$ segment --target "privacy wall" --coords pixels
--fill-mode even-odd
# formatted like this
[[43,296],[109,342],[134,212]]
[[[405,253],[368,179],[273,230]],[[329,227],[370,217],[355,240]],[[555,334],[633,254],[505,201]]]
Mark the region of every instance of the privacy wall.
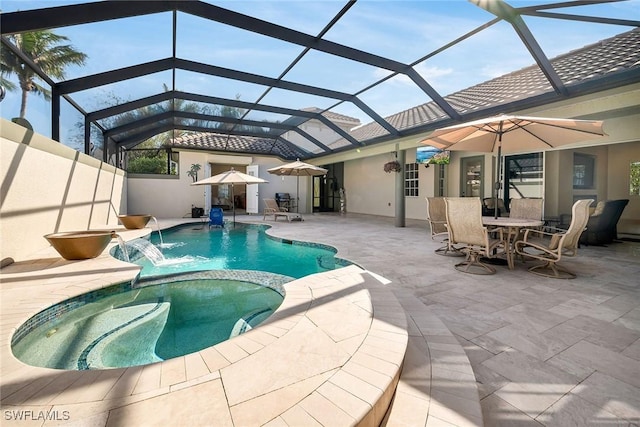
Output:
[[3,265],[12,259],[16,261],[27,259],[32,253],[50,246],[43,236],[49,233],[64,231],[79,231],[119,227],[117,215],[126,211],[125,179],[124,171],[102,162],[90,156],[83,154],[7,120],[0,119],[0,168],[2,176],[2,187],[0,203],[0,231],[1,235],[0,254]]

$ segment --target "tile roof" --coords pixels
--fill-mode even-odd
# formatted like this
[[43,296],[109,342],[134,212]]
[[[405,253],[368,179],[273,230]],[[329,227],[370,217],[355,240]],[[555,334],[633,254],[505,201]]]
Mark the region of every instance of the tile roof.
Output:
[[[360,124],[360,119],[352,117],[333,112],[329,111],[326,111],[321,114],[328,119],[334,121],[350,122],[354,124],[354,126]],[[314,112],[315,113],[321,113],[322,109],[315,107],[310,107],[306,108],[303,108],[302,111]]]
[[[556,57],[550,61],[558,75],[567,87],[587,81],[606,77],[618,72],[633,68],[640,67],[640,29],[635,29]],[[552,86],[536,64],[525,68],[467,88],[444,97],[454,109],[462,114],[508,103],[553,91]],[[396,129],[403,130],[445,119],[449,117],[432,101],[384,118]],[[352,135],[359,140],[365,140],[382,136],[388,134],[378,123],[372,122],[353,131]]]
[[275,155],[285,159],[295,158],[301,154],[290,147],[290,145],[278,140],[269,138],[221,134],[217,133],[198,133],[183,136],[175,139],[172,144],[172,147],[200,150],[215,151],[230,151],[242,153],[252,154]]

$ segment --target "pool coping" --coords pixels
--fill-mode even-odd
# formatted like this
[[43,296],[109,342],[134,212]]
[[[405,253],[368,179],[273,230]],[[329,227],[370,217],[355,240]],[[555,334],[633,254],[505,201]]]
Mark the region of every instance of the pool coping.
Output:
[[[214,422],[220,425],[278,425],[319,423],[323,425],[379,425],[390,403],[398,381],[408,341],[407,320],[401,306],[381,277],[354,265],[297,279],[285,285],[286,297],[276,313],[261,325],[244,334],[196,353],[145,366],[95,371],[65,371],[27,366],[15,358],[10,351],[11,336],[19,325],[40,310],[70,297],[136,277],[138,268],[111,257],[108,249],[96,259],[77,262],[65,261],[46,250],[31,262],[3,268],[2,301],[12,300],[11,310],[2,312],[1,380],[2,408],[4,415],[30,411],[33,417],[48,417],[49,421],[104,425],[134,424],[162,425],[170,418],[198,425]],[[136,233],[124,232],[125,240],[145,234],[141,231]]]

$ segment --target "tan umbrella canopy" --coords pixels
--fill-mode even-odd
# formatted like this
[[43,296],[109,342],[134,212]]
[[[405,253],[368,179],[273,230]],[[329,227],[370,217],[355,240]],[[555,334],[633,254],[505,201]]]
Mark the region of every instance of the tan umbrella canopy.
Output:
[[269,182],[261,178],[243,173],[235,170],[232,167],[231,170],[194,182],[190,185],[216,185],[231,184],[231,198],[233,213],[233,221],[235,227],[235,212],[234,189],[234,184],[250,184],[265,183]]
[[501,155],[529,151],[545,150],[604,136],[603,121],[565,119],[521,116],[500,115],[457,125],[451,126],[435,130],[428,138],[419,142],[438,148],[455,151],[495,152],[498,156],[498,168],[497,181],[495,185],[495,214],[497,217],[497,205],[498,191],[501,187]]
[[298,211],[299,178],[301,176],[316,176],[325,175],[329,170],[314,165],[303,162],[298,159],[294,162],[268,169],[268,172],[275,175],[285,176],[289,176],[293,175],[297,177],[296,198],[296,211]]

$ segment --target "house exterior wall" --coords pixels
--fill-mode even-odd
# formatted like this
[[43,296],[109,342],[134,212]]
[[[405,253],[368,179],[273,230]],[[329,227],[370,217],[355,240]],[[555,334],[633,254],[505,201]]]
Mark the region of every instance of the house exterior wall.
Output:
[[395,173],[386,173],[383,169],[383,164],[390,160],[389,155],[379,155],[355,160],[345,163],[344,176],[344,185],[346,196],[346,212],[363,213],[385,216],[394,216],[395,208],[394,202],[395,198],[394,191]]
[[[281,160],[269,157],[223,155],[197,151],[182,151],[180,157],[180,175],[173,177],[155,177],[125,176],[125,172],[3,119],[0,128],[0,159],[3,181],[0,229],[2,234],[1,257],[19,260],[49,245],[42,236],[51,232],[80,230],[118,226],[117,214],[150,214],[160,218],[179,218],[190,214],[191,206],[206,206],[206,187],[190,186],[192,180],[186,173],[194,162],[203,165],[198,178],[204,178],[209,164],[236,165],[240,170],[250,163],[260,165],[259,176],[270,182],[259,186],[259,213],[264,209],[263,197],[273,198],[276,192],[288,192],[294,197],[296,193],[296,178],[270,175],[266,169],[283,164]],[[640,234],[640,195],[629,195],[630,163],[640,161],[640,114],[637,107],[640,91],[640,84],[557,103],[542,109],[519,112],[524,115],[594,119],[604,119],[607,136],[581,147],[545,152],[545,217],[570,213],[574,198],[595,194],[598,200],[628,198],[630,202],[623,213],[618,229],[620,233]],[[395,175],[383,172],[383,166],[397,150],[405,150],[407,163],[414,161],[416,148],[428,133],[314,159],[313,163],[320,165],[343,162],[348,212],[388,216],[395,216]],[[446,196],[458,196],[460,189],[460,157],[476,154],[484,157],[484,197],[491,196],[495,157],[487,153],[453,153],[450,165],[446,166]],[[425,219],[425,197],[435,195],[435,168],[419,167],[419,197],[405,197],[406,219]],[[589,154],[596,157],[595,185],[593,189],[573,190],[573,152]],[[311,213],[311,178],[301,177],[299,181],[300,213]]]
[[[345,188],[347,199],[347,212],[389,216],[395,216],[395,182],[396,176],[395,172],[388,173],[383,171],[383,165],[395,158],[391,152],[350,161],[345,163]],[[426,168],[421,164],[418,169],[419,196],[405,196],[405,202],[406,218],[413,219],[426,219],[426,204],[425,197],[434,196],[436,187],[435,182],[435,167]],[[416,148],[405,149],[405,163],[414,163],[416,156]]]
[[[127,180],[129,214],[150,214],[158,218],[179,218],[191,216],[191,206],[204,207],[208,213],[211,194],[207,195],[213,191],[213,196],[217,195],[217,189],[211,191],[208,186],[192,186],[193,179],[187,174],[192,164],[200,164],[201,168],[198,174],[198,180],[211,176],[209,164],[214,165],[212,175],[228,170],[232,167],[239,171],[245,173],[247,165],[259,165],[259,171],[258,176],[268,181],[268,183],[258,184],[258,206],[260,215],[264,208],[264,198],[275,198],[275,192],[289,192],[291,197],[295,197],[297,184],[294,176],[281,177],[267,173],[267,169],[281,165],[283,162],[275,158],[260,156],[241,156],[214,154],[201,151],[182,150],[179,157],[179,176],[166,176],[130,175]],[[305,203],[311,190],[311,177],[299,177],[299,186],[301,205],[299,209],[300,214],[310,212],[310,201]],[[234,188],[234,194],[239,195],[246,191],[246,186],[237,184]]]
[[25,260],[31,254],[50,245],[43,236],[49,233],[67,231],[80,231],[110,227],[118,227],[117,215],[126,211],[125,172],[65,146],[44,136],[35,133],[2,118],[0,124],[0,161],[2,177],[2,201],[0,209],[1,259]]
[[[636,102],[640,97],[640,83],[556,103],[540,108],[511,113],[524,115],[546,117],[574,117],[580,119],[604,120],[604,129],[608,136],[569,149],[545,151],[545,216],[549,217],[569,213],[575,197],[596,193],[598,200],[624,198],[630,200],[619,223],[619,232],[640,234],[640,196],[629,194],[629,181],[630,161],[640,161],[640,116]],[[348,211],[389,216],[394,216],[393,204],[395,199],[393,178],[385,179],[382,165],[387,162],[395,149],[404,149],[407,153],[407,162],[414,158],[411,153],[428,134],[406,137],[387,143],[342,153],[325,156],[315,160],[321,164],[344,161]],[[495,156],[489,153],[451,152],[451,165],[446,166],[447,183],[445,195],[457,197],[460,193],[460,158],[476,155],[484,156],[484,197],[491,197],[495,171]],[[575,151],[596,156],[595,189],[573,190],[573,155]],[[406,198],[406,219],[424,219],[424,203]],[[424,169],[420,169],[420,195],[431,195],[434,190],[434,177],[422,179]],[[372,167],[371,172],[363,166]]]

